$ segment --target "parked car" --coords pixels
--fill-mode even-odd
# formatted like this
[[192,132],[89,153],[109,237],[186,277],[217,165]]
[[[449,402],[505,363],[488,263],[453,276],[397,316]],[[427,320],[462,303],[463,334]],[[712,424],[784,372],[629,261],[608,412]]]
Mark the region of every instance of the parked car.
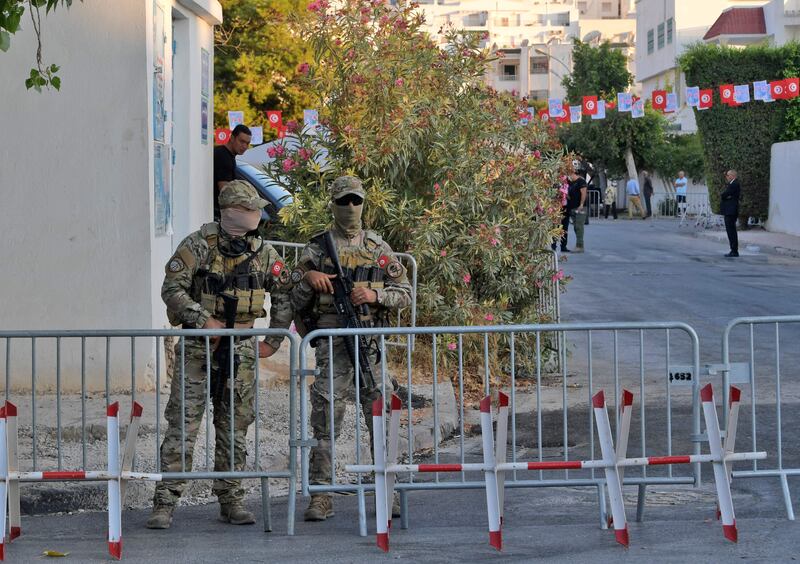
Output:
[[267,176],[265,172],[256,167],[237,158],[236,178],[247,181],[253,185],[264,199],[268,201],[268,204],[262,212],[262,219],[265,221],[278,221],[278,211],[292,202],[292,197],[290,193],[280,186],[275,183]]

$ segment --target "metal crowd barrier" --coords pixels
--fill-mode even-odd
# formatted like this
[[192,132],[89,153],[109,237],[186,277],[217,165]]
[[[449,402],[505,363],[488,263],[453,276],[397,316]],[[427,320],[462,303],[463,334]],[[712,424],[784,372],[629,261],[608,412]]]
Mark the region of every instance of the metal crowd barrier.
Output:
[[[480,378],[480,392],[503,391],[511,398],[510,460],[565,460],[594,457],[596,443],[589,400],[597,389],[614,390],[613,403],[617,411],[622,387],[633,389],[642,400],[633,422],[641,428],[637,440],[629,445],[630,452],[673,454],[673,450],[700,453],[700,406],[698,401],[699,343],[695,331],[685,323],[578,323],[469,327],[438,327],[368,330],[318,330],[306,336],[300,347],[300,443],[302,447],[302,495],[326,492],[355,492],[359,497],[359,533],[366,536],[365,492],[375,488],[358,476],[343,480],[345,464],[362,464],[362,436],[359,409],[355,409],[354,427],[349,427],[356,445],[352,456],[341,456],[343,439],[330,441],[331,470],[330,484],[310,484],[309,457],[314,440],[309,430],[309,395],[307,378],[315,374],[305,345],[316,338],[320,347],[331,347],[334,338],[373,335],[382,351],[388,336],[416,335],[418,352],[425,350],[430,355],[407,355],[404,367],[401,358],[390,366],[384,353],[376,371],[384,399],[392,389],[390,372],[405,372],[403,402],[411,406],[417,392],[430,391],[431,403],[427,421],[432,431],[409,414],[405,423],[405,463],[412,464],[420,458],[414,451],[416,433],[432,433],[431,454],[421,459],[436,464],[481,462],[469,447],[469,404],[464,394],[470,387],[469,375]],[[597,489],[601,526],[605,527],[605,477],[593,470],[565,470],[560,478],[516,471],[507,478],[506,487],[592,487]],[[457,474],[434,474],[432,478],[399,475],[396,489],[400,491],[403,529],[409,525],[407,493],[413,490],[483,488],[484,481],[468,472]],[[637,519],[642,520],[647,485],[700,483],[700,464],[693,464],[689,474],[680,474],[669,466],[662,470],[644,467],[625,476],[625,484],[638,486]],[[620,347],[637,351],[639,363],[620,362]],[[360,399],[358,370],[353,375],[355,402],[347,400],[351,412]],[[455,425],[450,438],[441,435],[443,417]],[[333,398],[333,361],[329,366],[328,397]],[[453,387],[450,413],[444,412],[447,394]],[[556,348],[547,343],[554,336],[560,342]],[[443,438],[449,441],[446,447],[439,445]],[[619,410],[614,413],[618,425]],[[647,420],[655,421],[648,429]]]
[[[418,274],[417,263],[415,259],[411,254],[395,252],[395,256],[407,267],[412,288],[412,301],[410,306],[408,325],[404,324],[402,317],[406,310],[398,310],[395,326],[400,327],[405,326],[416,327]],[[266,241],[275,248],[284,260],[292,267],[297,264],[301,252],[305,245],[304,243],[300,243],[279,241]],[[406,342],[399,340],[387,342],[387,345],[400,347],[409,346],[413,349],[413,338]],[[294,254],[292,260],[286,259],[290,254]]]
[[[4,340],[5,385],[3,396],[18,406],[21,442],[19,471],[61,473],[65,476],[104,471],[105,455],[98,455],[98,443],[107,441],[97,427],[105,427],[106,408],[114,402],[120,401],[124,414],[135,401],[143,405],[142,428],[153,436],[138,439],[134,471],[153,474],[155,480],[260,479],[264,531],[272,530],[270,507],[269,479],[288,480],[287,534],[294,534],[296,471],[296,362],[299,339],[287,330],[258,329],[186,330],[0,331],[0,344]],[[186,403],[183,384],[186,377],[186,340],[200,338],[209,359],[213,345],[210,339],[217,336],[222,339],[259,338],[270,335],[286,336],[282,347],[289,347],[289,364],[287,464],[285,469],[266,469],[265,459],[274,445],[263,439],[270,417],[266,402],[266,379],[256,361],[254,369],[254,396],[255,424],[250,426],[245,469],[235,470],[233,449],[227,470],[215,471],[211,443],[212,429],[211,362],[205,362],[204,425],[200,424],[194,448],[204,445],[205,455],[195,457],[193,466],[187,465],[186,430]],[[181,381],[181,471],[161,472],[161,443],[165,427],[161,389],[166,380],[163,346],[172,338],[177,344],[172,377]],[[235,445],[234,387],[228,386],[223,401],[228,402],[231,428],[230,444]],[[130,374],[121,374],[110,367],[125,365],[124,357],[129,358]]]
[[[738,433],[742,441],[750,441],[753,448],[757,445],[769,453],[767,460],[760,463],[754,459],[750,470],[737,470],[733,472],[733,478],[779,478],[788,520],[795,520],[788,480],[788,476],[800,476],[800,464],[795,457],[786,467],[783,431],[783,410],[793,404],[792,409],[796,413],[798,400],[791,397],[797,393],[797,379],[786,379],[787,374],[798,375],[799,358],[797,342],[800,335],[800,316],[773,316],[768,317],[743,317],[734,319],[727,324],[722,339],[722,366],[716,369],[723,374],[725,386],[732,384],[750,391],[742,394],[741,421]],[[741,335],[740,327],[746,330],[745,339],[733,344],[733,333]],[[774,428],[770,428],[769,420],[775,421]],[[728,403],[726,396],[724,405],[727,411]],[[739,358],[744,362],[731,362]],[[788,346],[781,347],[781,340]],[[795,441],[793,450],[798,452]]]
[[676,193],[668,193],[658,192],[653,195],[651,199],[652,212],[654,217],[671,217],[681,220],[681,225],[688,221],[688,217],[706,217],[711,211],[709,196],[708,192],[687,192],[685,202],[682,206],[678,204]]

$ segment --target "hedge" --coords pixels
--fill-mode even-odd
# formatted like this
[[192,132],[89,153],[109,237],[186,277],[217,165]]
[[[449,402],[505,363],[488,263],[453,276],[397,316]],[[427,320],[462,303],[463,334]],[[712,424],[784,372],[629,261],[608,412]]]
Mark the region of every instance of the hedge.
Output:
[[729,107],[721,103],[718,86],[725,84],[748,84],[760,80],[771,81],[800,75],[800,43],[793,42],[779,47],[753,46],[741,49],[702,43],[692,46],[677,60],[686,77],[686,85],[714,89],[714,100],[712,109],[695,112],[706,164],[706,176],[712,205],[718,210],[719,195],[724,186],[724,172],[729,169],[737,170],[742,187],[740,217],[768,217],[771,146],[777,142],[800,138],[800,98],[789,101],[783,100],[770,103],[755,101],[736,107]]

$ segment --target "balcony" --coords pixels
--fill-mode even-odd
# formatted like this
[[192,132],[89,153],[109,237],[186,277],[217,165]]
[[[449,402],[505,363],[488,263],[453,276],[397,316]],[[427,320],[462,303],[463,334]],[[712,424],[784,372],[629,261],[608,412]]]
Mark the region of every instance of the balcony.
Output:
[[511,82],[518,81],[519,78],[518,75],[508,75],[504,74],[499,76],[499,80],[502,82]]

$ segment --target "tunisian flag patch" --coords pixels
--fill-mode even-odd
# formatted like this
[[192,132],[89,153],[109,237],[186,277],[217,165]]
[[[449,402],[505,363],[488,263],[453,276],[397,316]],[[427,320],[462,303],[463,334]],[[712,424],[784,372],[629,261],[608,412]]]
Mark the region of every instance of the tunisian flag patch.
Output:
[[284,264],[280,261],[275,261],[271,269],[272,274],[275,276],[279,276],[283,269]]
[[381,255],[378,260],[377,262],[378,264],[381,268],[385,268],[389,263],[390,262],[390,258],[386,255]]

